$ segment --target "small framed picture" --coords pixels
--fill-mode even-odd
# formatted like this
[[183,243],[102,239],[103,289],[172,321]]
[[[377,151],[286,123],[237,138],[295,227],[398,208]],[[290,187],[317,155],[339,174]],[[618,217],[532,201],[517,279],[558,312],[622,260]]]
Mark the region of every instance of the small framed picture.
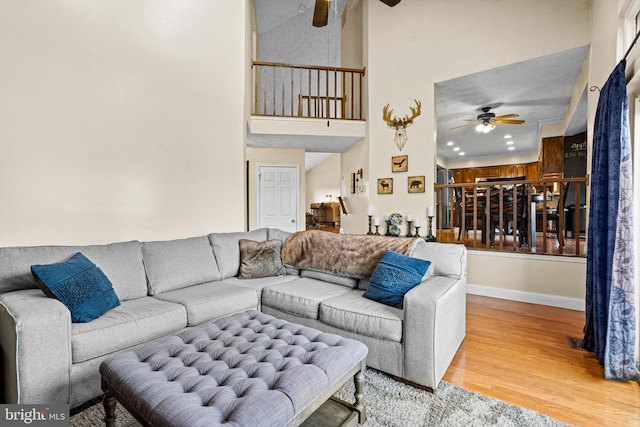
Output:
[[392,159],[392,171],[393,173],[398,172],[406,172],[408,169],[408,156],[406,155],[403,155],[399,156],[393,156]]
[[408,178],[408,192],[411,193],[424,193],[425,191],[425,176],[411,176],[409,177]]
[[393,192],[393,178],[381,178],[383,179],[378,179],[378,194],[392,194]]

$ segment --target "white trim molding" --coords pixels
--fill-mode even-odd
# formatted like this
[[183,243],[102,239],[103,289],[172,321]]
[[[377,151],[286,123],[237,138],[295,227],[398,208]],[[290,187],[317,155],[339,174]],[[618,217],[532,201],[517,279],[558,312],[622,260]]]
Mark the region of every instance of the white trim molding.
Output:
[[549,306],[562,308],[580,311],[584,311],[586,302],[582,299],[565,297],[514,290],[479,285],[467,284],[466,289],[466,293],[476,295],[502,299],[522,302]]

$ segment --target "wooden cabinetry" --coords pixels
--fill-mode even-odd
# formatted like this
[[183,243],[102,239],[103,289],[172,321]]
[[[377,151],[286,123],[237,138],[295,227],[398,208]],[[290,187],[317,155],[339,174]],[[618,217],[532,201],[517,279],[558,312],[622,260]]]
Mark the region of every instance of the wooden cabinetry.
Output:
[[541,163],[542,175],[549,174],[562,173],[564,165],[564,136],[558,136],[556,137],[542,138],[541,155]]
[[528,179],[538,179],[538,162],[531,162],[533,163],[503,165],[487,166],[468,168],[452,169],[454,179],[456,183],[473,183],[480,179],[500,178],[525,177]]
[[478,178],[483,179],[495,177],[507,178],[524,176],[528,180],[536,180],[541,179],[547,174],[562,174],[564,167],[564,136],[557,136],[555,137],[542,138],[539,161],[530,163],[487,166],[468,168],[451,169],[456,183],[474,183]]
[[527,163],[527,169],[526,176],[528,180],[537,180],[539,176],[539,163],[537,162]]

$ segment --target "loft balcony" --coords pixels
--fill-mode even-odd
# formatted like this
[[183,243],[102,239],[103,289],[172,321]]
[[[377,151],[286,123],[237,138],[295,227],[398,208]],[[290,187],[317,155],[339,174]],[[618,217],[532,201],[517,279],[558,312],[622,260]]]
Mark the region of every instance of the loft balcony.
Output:
[[253,101],[252,114],[248,123],[248,134],[249,146],[256,147],[285,148],[302,148],[307,151],[328,152],[343,152],[365,136],[366,129],[363,108],[363,81],[365,69],[300,65],[254,61],[252,65],[253,71]]

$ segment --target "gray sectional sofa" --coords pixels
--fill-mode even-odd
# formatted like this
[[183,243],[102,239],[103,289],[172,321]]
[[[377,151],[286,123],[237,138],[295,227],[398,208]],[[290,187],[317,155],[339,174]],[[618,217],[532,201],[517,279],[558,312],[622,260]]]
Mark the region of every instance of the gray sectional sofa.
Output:
[[[287,268],[287,275],[248,279],[237,278],[240,265],[239,239],[247,239],[260,242],[275,239],[285,242],[290,234],[276,229],[259,229],[253,231],[233,233],[215,233],[205,236],[169,241],[145,242],[134,241],[92,246],[49,246],[0,248],[0,336],[2,387],[3,400],[7,403],[68,403],[73,407],[101,395],[99,365],[110,355],[221,317],[250,309],[257,309],[274,316],[361,341],[369,347],[367,365],[417,384],[433,389],[437,387],[465,335],[466,249],[461,245],[420,242],[412,250],[411,256],[428,260],[432,263],[422,282],[405,295],[403,310],[361,297],[368,282],[365,278],[353,278],[305,269]],[[38,287],[30,271],[30,265],[63,262],[76,252],[81,252],[98,266],[110,280],[121,304],[89,323],[72,323],[68,309],[56,299],[47,297]]]

